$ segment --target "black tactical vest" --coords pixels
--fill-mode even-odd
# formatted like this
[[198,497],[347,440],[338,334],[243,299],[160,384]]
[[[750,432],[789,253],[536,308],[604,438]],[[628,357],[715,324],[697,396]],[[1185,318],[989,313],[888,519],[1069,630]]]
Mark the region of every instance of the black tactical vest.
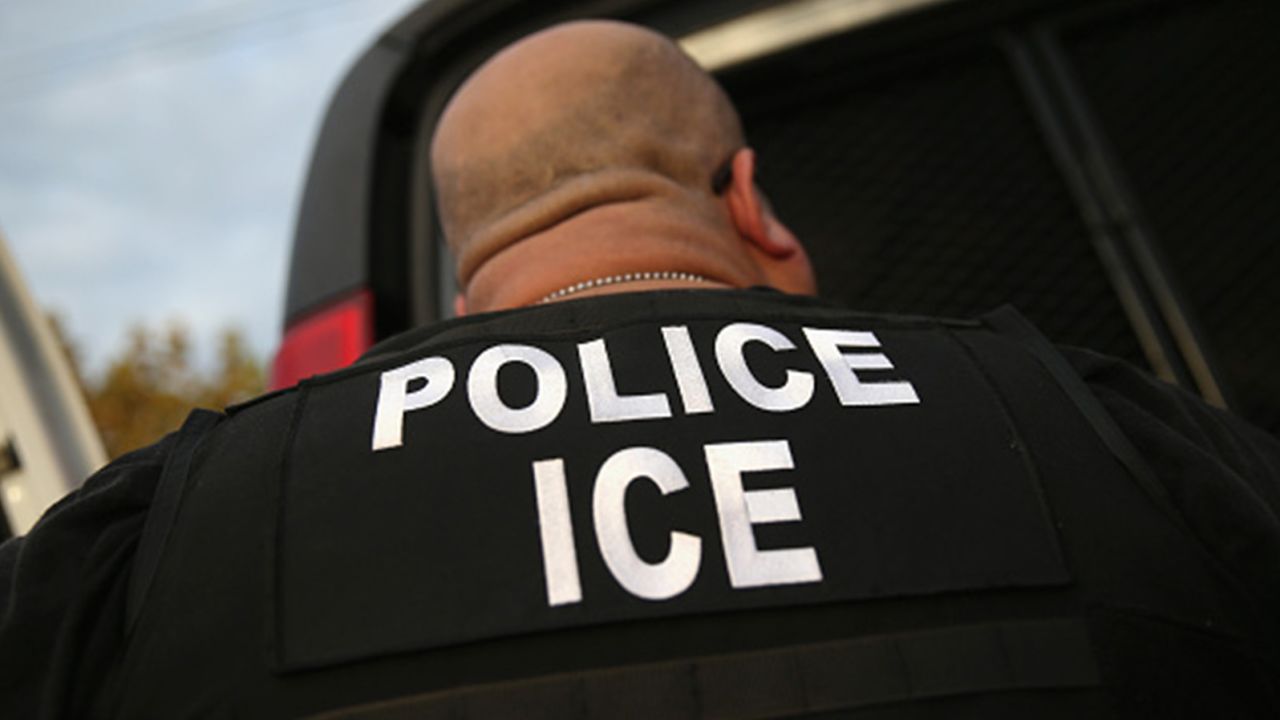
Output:
[[683,292],[614,296],[463,319],[395,338],[352,367],[219,415],[193,415],[166,467],[130,579],[129,640],[115,682],[119,717],[748,717],[804,715],[842,717],[1245,717],[1276,704],[1275,686],[1254,646],[1264,609],[1218,552],[1195,537],[1143,459],[1067,365],[1011,311],[975,323],[872,316],[762,293]]

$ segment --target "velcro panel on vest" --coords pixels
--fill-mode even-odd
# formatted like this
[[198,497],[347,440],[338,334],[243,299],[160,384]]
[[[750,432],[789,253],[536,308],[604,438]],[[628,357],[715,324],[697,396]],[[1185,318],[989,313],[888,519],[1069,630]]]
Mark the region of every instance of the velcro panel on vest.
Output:
[[[699,320],[665,334],[660,323],[634,324],[595,334],[552,334],[453,342],[388,358],[363,371],[304,384],[281,478],[269,630],[276,670],[300,669],[536,631],[691,614],[988,589],[1060,586],[1070,581],[1038,479],[995,395],[962,347],[942,328],[847,327],[779,320],[762,323]],[[430,358],[428,376],[398,386],[413,397],[377,422],[380,393],[398,387],[396,371]]]
[[[955,627],[900,635],[879,636],[671,662],[647,664],[456,689],[337,710],[313,716],[312,720],[398,720],[402,719],[516,717],[638,718],[777,717],[849,710],[964,696],[1034,690],[1057,691],[1098,687],[1099,677],[1083,621],[1044,620]],[[1105,697],[1094,694],[1088,717],[1108,717]],[[1055,706],[1060,699],[1051,695],[1044,699]]]

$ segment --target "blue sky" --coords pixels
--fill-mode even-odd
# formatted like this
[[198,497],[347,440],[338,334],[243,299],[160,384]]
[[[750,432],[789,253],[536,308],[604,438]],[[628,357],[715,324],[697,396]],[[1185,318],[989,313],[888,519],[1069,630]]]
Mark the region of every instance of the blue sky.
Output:
[[39,303],[62,316],[93,372],[124,345],[129,326],[140,323],[159,328],[177,320],[189,326],[202,356],[210,356],[220,329],[231,326],[245,330],[256,353],[267,360],[279,338],[289,246],[308,158],[327,100],[346,70],[380,31],[422,0],[66,0],[3,0],[0,4],[0,226]]

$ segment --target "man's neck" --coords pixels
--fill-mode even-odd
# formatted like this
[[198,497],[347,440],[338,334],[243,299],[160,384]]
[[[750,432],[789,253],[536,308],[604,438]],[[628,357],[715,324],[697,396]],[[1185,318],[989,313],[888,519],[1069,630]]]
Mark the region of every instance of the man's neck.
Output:
[[496,255],[477,270],[467,286],[468,312],[479,312],[531,305],[540,302],[614,293],[683,288],[746,287],[762,282],[751,266],[732,252],[736,239],[720,237],[710,229],[676,213],[654,212],[650,209],[622,203],[592,210],[522,240]]

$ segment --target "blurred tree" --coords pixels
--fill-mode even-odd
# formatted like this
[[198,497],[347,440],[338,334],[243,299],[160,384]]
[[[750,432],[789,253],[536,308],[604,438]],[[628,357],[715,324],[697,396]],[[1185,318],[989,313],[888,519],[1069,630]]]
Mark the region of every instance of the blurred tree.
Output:
[[176,323],[161,332],[136,325],[131,331],[126,349],[111,360],[100,378],[86,377],[79,364],[77,350],[54,317],[53,324],[78,375],[92,416],[100,432],[108,455],[113,458],[159,439],[166,433],[178,428],[189,412],[196,407],[219,409],[255,396],[265,389],[265,374],[262,364],[250,352],[241,332],[229,328],[221,334],[216,364],[210,369],[200,370],[192,361],[192,345],[186,327]]
[[241,333],[234,329],[226,329],[220,336],[219,363],[215,374],[205,386],[203,395],[200,399],[200,406],[218,409],[249,399],[263,392],[266,384],[266,377],[263,365],[250,351]]

